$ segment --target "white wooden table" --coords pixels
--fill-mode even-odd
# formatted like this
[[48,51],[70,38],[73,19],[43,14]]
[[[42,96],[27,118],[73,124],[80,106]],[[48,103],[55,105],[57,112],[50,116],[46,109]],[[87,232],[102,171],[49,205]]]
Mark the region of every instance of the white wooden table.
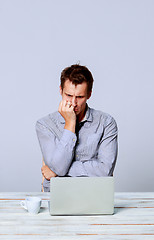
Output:
[[[48,239],[86,239],[90,240],[101,239],[112,239],[117,240],[124,239],[122,240],[132,239],[147,240],[149,239],[154,240],[154,193],[115,193],[115,215],[83,216],[50,216],[48,208],[49,193],[0,193],[0,239],[41,239],[45,240]],[[43,199],[40,213],[36,215],[32,215],[30,214],[20,206],[20,201],[24,199],[28,195],[40,196]]]

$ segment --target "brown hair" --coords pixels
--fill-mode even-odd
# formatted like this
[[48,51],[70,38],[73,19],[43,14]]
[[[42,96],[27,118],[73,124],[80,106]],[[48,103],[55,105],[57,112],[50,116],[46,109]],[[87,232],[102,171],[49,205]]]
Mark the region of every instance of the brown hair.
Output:
[[77,64],[73,65],[69,66],[71,67],[66,67],[61,73],[61,78],[60,76],[61,83],[61,87],[63,91],[65,81],[68,80],[70,80],[73,84],[77,85],[78,84],[82,84],[80,83],[86,82],[88,87],[87,90],[88,96],[91,93],[94,79],[91,73],[88,69],[87,67],[79,65],[80,64]]

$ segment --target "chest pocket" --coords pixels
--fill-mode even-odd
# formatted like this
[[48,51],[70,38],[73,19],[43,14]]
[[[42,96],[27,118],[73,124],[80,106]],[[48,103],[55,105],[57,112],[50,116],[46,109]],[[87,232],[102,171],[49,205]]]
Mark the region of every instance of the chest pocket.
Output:
[[87,137],[87,140],[86,138],[84,145],[83,143],[82,149],[80,149],[78,153],[80,156],[80,160],[83,161],[89,160],[95,156],[97,155],[98,145],[99,142],[101,137],[101,134],[91,134],[91,135]]
[[91,134],[87,139],[86,145],[87,143],[88,147],[90,145],[96,145],[94,144],[98,145],[98,143],[100,140],[101,134],[98,134],[94,133],[96,134]]

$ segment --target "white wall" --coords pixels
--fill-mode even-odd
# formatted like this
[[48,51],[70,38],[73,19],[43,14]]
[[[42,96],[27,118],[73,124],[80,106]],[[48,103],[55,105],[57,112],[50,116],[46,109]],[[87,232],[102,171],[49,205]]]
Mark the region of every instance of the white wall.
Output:
[[35,131],[35,124],[36,120],[57,109],[60,100],[59,89],[59,76],[63,68],[80,61],[80,64],[85,65],[92,71],[95,80],[93,94],[89,102],[90,106],[109,113],[116,119],[119,129],[119,153],[115,171],[116,191],[154,191],[154,173],[154,147],[153,143],[154,129],[153,125],[154,121],[153,100],[154,76],[154,1],[146,0],[80,0],[76,1],[68,0],[0,0],[0,109],[1,118],[0,125],[0,191],[40,191],[41,173],[41,153]]

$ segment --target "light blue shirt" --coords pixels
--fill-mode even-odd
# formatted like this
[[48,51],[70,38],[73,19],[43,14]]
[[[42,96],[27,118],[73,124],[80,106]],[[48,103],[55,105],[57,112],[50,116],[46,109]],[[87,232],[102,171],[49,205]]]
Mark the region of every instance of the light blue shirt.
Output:
[[[81,128],[74,133],[64,128],[65,124],[65,120],[58,111],[48,115],[45,117],[37,121],[36,126],[36,130],[42,153],[45,163],[49,168],[59,176],[69,176],[73,177],[84,176],[90,177],[97,176],[112,176],[113,174],[117,156],[117,125],[113,117],[108,114],[91,108],[87,106],[87,109],[85,117],[79,125]],[[44,187],[49,187],[50,181],[45,179],[44,183]]]

